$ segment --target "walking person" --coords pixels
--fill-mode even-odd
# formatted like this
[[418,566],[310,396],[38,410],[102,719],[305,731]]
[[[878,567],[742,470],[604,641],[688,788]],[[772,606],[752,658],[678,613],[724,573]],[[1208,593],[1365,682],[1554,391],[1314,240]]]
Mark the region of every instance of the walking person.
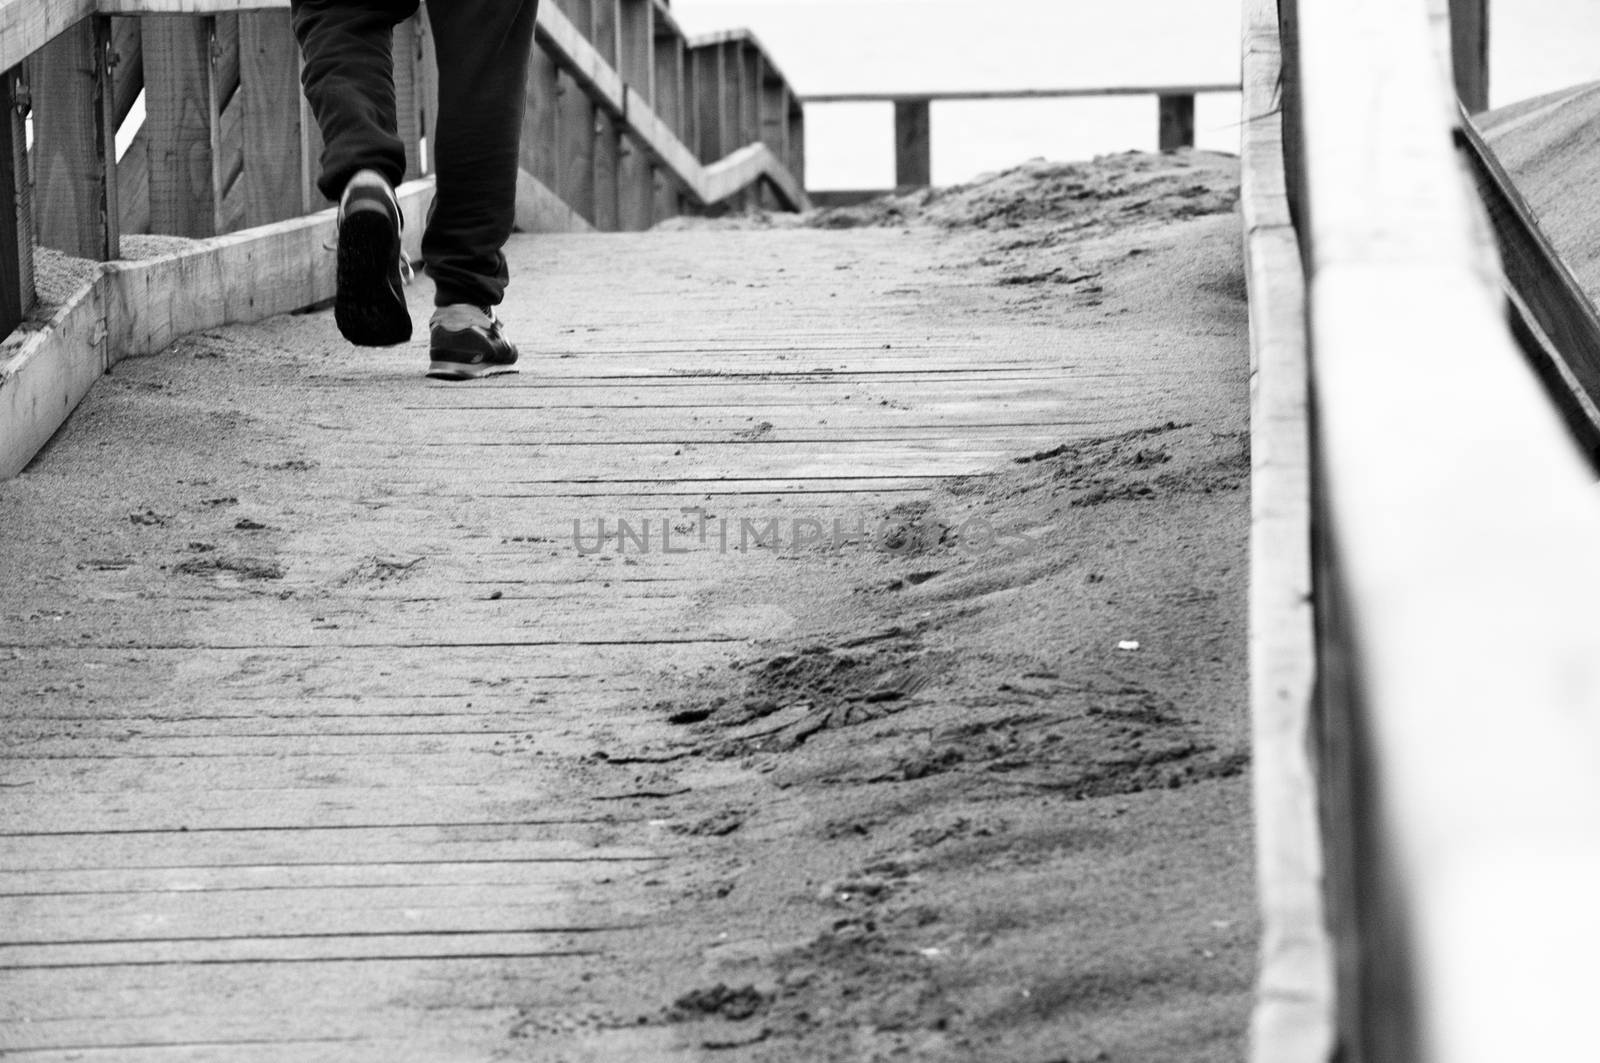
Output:
[[[424,265],[436,288],[430,331],[429,377],[462,381],[508,370],[519,356],[496,315],[509,279],[503,248],[514,224],[519,141],[538,0],[434,0],[426,6],[438,61],[438,114],[433,144],[437,193],[421,239]],[[404,146],[398,137],[392,46],[393,28],[418,10],[418,0],[291,0],[291,22],[303,56],[302,85],[325,142],[317,188],[339,204],[335,320],[343,336],[358,346],[390,346],[407,341],[413,331],[402,288],[411,271],[400,244],[403,219],[394,191],[406,172]]]

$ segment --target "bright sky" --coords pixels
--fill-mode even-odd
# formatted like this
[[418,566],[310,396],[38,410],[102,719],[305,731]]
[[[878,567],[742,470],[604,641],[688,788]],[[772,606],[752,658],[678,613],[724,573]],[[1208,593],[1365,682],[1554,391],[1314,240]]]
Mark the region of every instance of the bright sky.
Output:
[[[1031,88],[1145,83],[1230,82],[1238,79],[1240,0],[1144,0],[1134,3],[1099,0],[670,0],[675,13],[690,34],[743,26],[754,30],[800,93],[965,88]],[[1147,99],[949,104],[934,107],[934,181],[949,184],[1038,155],[1067,159],[1155,145],[1155,102]],[[1600,0],[1491,0],[1491,94],[1496,105],[1600,77]],[[887,105],[816,105],[807,110],[808,183],[813,187],[885,187],[892,183],[892,119]],[[1201,147],[1236,151],[1238,96],[1212,96],[1197,102],[1197,133]]]

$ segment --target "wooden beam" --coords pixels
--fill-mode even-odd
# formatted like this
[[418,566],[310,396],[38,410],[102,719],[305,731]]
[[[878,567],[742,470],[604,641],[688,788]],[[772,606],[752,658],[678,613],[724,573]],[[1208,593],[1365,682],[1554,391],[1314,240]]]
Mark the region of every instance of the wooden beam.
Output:
[[931,183],[931,131],[930,104],[928,100],[896,101],[894,109],[896,186],[901,187],[928,187]]
[[97,11],[95,0],[0,0],[0,70],[11,70],[39,51],[50,41]]
[[146,124],[150,177],[150,224],[153,232],[195,237],[211,236],[219,231],[218,106],[212,59],[213,21],[207,17],[161,15],[148,18],[143,28],[146,93]]
[[114,167],[115,97],[109,82],[107,63],[111,45],[109,19],[87,18],[41,49],[33,65],[33,95],[35,216],[38,243],[78,257],[103,260],[119,257],[119,244]]

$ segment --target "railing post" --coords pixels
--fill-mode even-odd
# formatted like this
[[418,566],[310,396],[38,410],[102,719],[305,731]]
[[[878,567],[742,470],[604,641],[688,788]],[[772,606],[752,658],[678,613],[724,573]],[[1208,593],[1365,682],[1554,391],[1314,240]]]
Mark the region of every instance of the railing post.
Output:
[[22,74],[19,66],[5,72],[0,81],[0,104],[6,112],[0,116],[0,336],[8,335],[20,322],[36,299],[33,278],[33,241],[31,229],[31,206],[28,201],[26,152],[18,94]]
[[294,105],[299,100],[299,53],[286,10],[240,12],[240,81],[238,106],[242,107],[245,159],[241,176],[244,225],[254,226],[294,217],[302,212],[302,159],[301,108]]
[[213,66],[214,18],[182,15],[149,15],[143,27],[150,186],[150,225],[152,232],[195,237],[213,236],[218,230],[218,104]]
[[1489,0],[1449,0],[1454,84],[1458,97],[1470,115],[1488,109],[1489,62],[1488,55],[1489,26],[1488,15]]
[[109,260],[119,256],[115,169],[115,97],[109,85],[110,19],[92,16],[62,33],[39,52],[33,65],[34,179],[38,243],[84,259]]
[[1159,95],[1158,100],[1158,146],[1160,151],[1170,151],[1182,148],[1193,148],[1195,139],[1194,116],[1194,105],[1195,99],[1193,94],[1177,94],[1173,95]]
[[925,187],[931,185],[931,108],[930,99],[897,100],[894,105],[895,125],[895,147],[896,185],[900,187]]

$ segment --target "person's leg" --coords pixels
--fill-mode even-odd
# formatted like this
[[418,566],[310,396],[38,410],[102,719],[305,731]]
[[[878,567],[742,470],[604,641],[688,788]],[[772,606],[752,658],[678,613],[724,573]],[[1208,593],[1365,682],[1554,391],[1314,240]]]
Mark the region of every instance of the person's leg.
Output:
[[405,148],[398,138],[392,52],[392,29],[417,10],[417,0],[291,0],[291,22],[302,52],[302,85],[325,142],[317,188],[330,200],[339,200],[351,178],[361,169],[375,170],[392,186],[400,184],[405,172]]
[[435,304],[440,307],[463,304],[484,309],[501,303],[509,275],[502,250],[513,229],[520,138],[537,0],[439,0],[427,6],[438,58],[439,108],[433,148],[437,179],[435,203],[421,243],[426,269],[436,286]]
[[392,35],[394,27],[417,9],[417,0],[291,0],[291,22],[302,52],[302,83],[325,142],[318,185],[324,195],[339,202],[334,318],[342,335],[360,346],[388,346],[408,341],[413,329],[403,288],[410,271],[401,240],[403,220],[393,189],[403,178],[406,164],[404,147],[397,135],[397,113],[393,75]]

